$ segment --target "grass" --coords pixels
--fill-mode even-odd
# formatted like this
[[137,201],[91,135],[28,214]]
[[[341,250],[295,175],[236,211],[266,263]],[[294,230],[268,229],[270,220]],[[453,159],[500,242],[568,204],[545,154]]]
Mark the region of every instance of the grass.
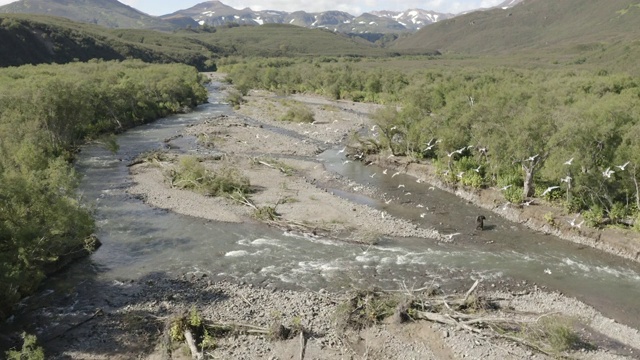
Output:
[[287,111],[280,120],[284,121],[300,123],[311,123],[315,121],[314,112],[306,105],[300,102],[294,101],[293,102],[289,102]]

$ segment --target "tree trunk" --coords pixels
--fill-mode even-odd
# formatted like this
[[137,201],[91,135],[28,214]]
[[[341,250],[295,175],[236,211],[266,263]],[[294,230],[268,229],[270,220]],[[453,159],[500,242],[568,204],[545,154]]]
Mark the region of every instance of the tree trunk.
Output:
[[533,180],[534,176],[534,166],[529,167],[529,168],[522,164],[522,168],[525,173],[524,184],[523,197],[526,198],[530,197],[534,195],[535,191]]

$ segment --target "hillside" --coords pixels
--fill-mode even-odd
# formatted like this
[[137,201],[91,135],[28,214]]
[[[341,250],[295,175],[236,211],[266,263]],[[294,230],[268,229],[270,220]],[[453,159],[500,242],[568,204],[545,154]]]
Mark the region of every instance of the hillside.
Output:
[[640,34],[640,1],[618,0],[601,1],[597,0],[528,0],[508,9],[496,9],[475,12],[442,21],[427,27],[395,44],[394,48],[400,50],[438,49],[448,52],[475,54],[502,54],[525,50],[566,50],[581,51],[593,48],[599,50],[623,42],[634,43]]
[[357,57],[370,56],[388,56],[387,50],[373,47],[363,40],[359,42],[344,35],[321,29],[308,29],[292,25],[276,24],[266,24],[259,26],[241,26],[226,28],[218,28],[216,32],[199,34],[195,38],[223,49],[230,49],[235,55],[250,56],[353,56]]
[[132,7],[126,5],[116,0],[21,0],[4,6],[0,6],[0,13],[10,13],[39,14],[64,17],[75,21],[99,25],[111,28],[138,28],[164,30],[170,31],[176,28],[176,25],[158,18],[146,14]]
[[267,24],[262,26],[244,26],[203,30],[183,30],[176,33],[168,33],[151,30],[121,29],[108,29],[100,26],[75,22],[64,18],[38,15],[0,14],[0,67],[45,63],[65,63],[73,61],[85,61],[96,58],[107,60],[140,59],[147,62],[168,63],[183,63],[194,66],[201,70],[213,70],[217,59],[226,56],[303,56],[307,55],[364,56],[385,56],[387,51],[326,30],[302,28],[290,25]]
[[201,70],[212,69],[211,59],[224,51],[213,46],[188,37],[148,30],[110,30],[100,26],[74,22],[64,18],[37,15],[13,14],[0,14],[0,67],[45,63],[67,63],[73,61],[85,61],[96,58],[107,60],[122,60],[128,58],[140,59],[147,62],[168,63],[183,63],[195,66]]

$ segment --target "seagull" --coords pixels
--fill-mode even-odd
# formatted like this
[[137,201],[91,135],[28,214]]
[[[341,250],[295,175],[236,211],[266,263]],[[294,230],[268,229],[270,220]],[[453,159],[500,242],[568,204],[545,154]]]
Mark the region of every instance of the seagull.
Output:
[[552,274],[551,270],[547,268],[548,269],[546,269],[543,271],[547,274]]
[[572,177],[570,176],[566,176],[566,177],[559,180],[562,182],[564,182],[569,183],[572,179]]
[[358,159],[362,159],[364,155],[364,153],[359,153],[361,154],[357,154],[356,156],[353,156]]
[[394,125],[394,126],[389,129],[391,130],[396,130],[397,128],[398,127]]
[[546,195],[546,194],[555,189],[559,188],[559,186],[550,186],[552,187],[548,187],[541,195],[542,196]]
[[512,187],[511,183],[510,185],[507,185],[499,189],[502,191],[504,191],[510,188],[511,187]]
[[424,208],[424,205],[420,204],[419,204],[415,207],[420,208]]
[[404,184],[400,184],[399,186],[398,184],[398,188],[403,188],[406,186]]
[[431,190],[435,190],[435,187],[433,186],[431,186],[427,189]]
[[389,199],[385,201],[385,204],[389,204],[392,200],[393,199]]
[[529,206],[533,204],[534,200],[532,199],[530,200],[529,200],[525,202],[522,203],[522,205],[527,206]]
[[338,151],[338,153],[343,153],[346,149],[346,148],[345,146],[342,150]]
[[456,175],[458,178],[462,178],[462,176],[463,176],[465,172],[463,171],[461,172]]
[[457,233],[447,234],[448,235],[443,235],[443,237],[448,238],[446,239],[451,240],[453,237],[454,236],[462,234],[458,232]]
[[604,177],[610,178],[611,176],[615,171],[611,170],[610,171],[610,167],[608,168],[602,173]]
[[454,151],[460,154],[462,154],[463,151],[467,149],[466,145],[465,147],[460,148],[460,149]]
[[434,146],[435,148],[435,144],[431,144],[433,145],[429,145],[423,150],[426,151],[431,150]]
[[377,125],[373,125],[370,130],[372,132],[374,132]]
[[537,155],[532,156],[527,159],[527,161],[529,161],[533,162],[539,155],[540,154],[535,154]]
[[416,183],[421,183],[422,181],[422,180],[418,178],[417,180],[416,178]]
[[349,160],[345,160],[343,163],[343,165],[352,162]]
[[387,159],[391,158],[395,156],[394,154],[390,154],[387,158]]
[[406,195],[411,195],[411,192],[407,192],[403,195],[408,196]]
[[386,175],[388,170],[389,169],[384,169],[383,174]]
[[478,173],[479,173],[481,168],[481,165],[479,166],[475,169],[473,170]]
[[617,165],[616,167],[620,169],[622,171],[624,171],[626,166],[631,162],[627,161],[625,164],[621,165]]
[[420,216],[422,218],[424,218],[426,215],[426,213],[421,213]]
[[453,154],[457,153],[457,150],[450,153],[447,153],[447,155],[448,157],[452,157]]
[[571,165],[573,160],[575,159],[573,157],[570,159],[565,162],[564,161],[564,165]]
[[374,174],[370,175],[371,179],[372,178],[378,173],[372,173]]
[[400,174],[400,172],[397,172],[393,174],[392,177],[392,178]]
[[575,223],[575,221],[578,219],[576,218],[575,218],[570,221],[566,221],[573,227],[575,227],[580,228],[581,226],[584,222],[584,219],[583,221],[579,223]]

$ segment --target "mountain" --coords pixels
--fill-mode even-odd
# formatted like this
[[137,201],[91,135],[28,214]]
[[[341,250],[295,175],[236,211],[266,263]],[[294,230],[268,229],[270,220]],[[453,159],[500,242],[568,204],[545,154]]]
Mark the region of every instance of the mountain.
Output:
[[249,8],[235,9],[218,1],[208,1],[196,5],[190,8],[162,16],[160,17],[165,19],[175,16],[191,17],[197,22],[202,25],[220,26],[230,23],[253,25],[259,25],[268,23],[287,24],[310,28],[321,28],[336,32],[357,34],[362,33],[386,33],[409,32],[417,30],[423,26],[453,16],[452,14],[443,14],[417,9],[404,12],[397,12],[385,11],[365,13],[357,17],[348,13],[339,11],[329,11],[314,13],[308,13],[304,11],[298,11],[290,13],[272,10],[254,11]]
[[[586,49],[602,49],[622,43],[631,46],[637,46],[640,35],[640,1],[618,0],[526,0],[512,7],[490,9],[485,11],[478,11],[444,20],[424,28],[408,37],[399,40],[393,47],[398,50],[438,49],[442,52],[450,52],[472,54],[486,54],[511,53],[524,50],[533,51],[562,51]],[[510,0],[505,5],[514,3]]]
[[[140,28],[162,30],[172,30],[178,27],[170,22],[151,16],[139,11],[116,0],[21,0],[4,6],[0,6],[0,13],[10,13],[39,14],[64,17],[75,21],[95,24],[111,28]],[[193,21],[187,19],[190,23],[195,24]]]
[[441,13],[418,9],[411,9],[403,12],[385,11],[387,10],[371,12],[374,15],[383,18],[392,19],[410,30],[418,30],[427,25],[456,16],[454,14],[446,13]]

